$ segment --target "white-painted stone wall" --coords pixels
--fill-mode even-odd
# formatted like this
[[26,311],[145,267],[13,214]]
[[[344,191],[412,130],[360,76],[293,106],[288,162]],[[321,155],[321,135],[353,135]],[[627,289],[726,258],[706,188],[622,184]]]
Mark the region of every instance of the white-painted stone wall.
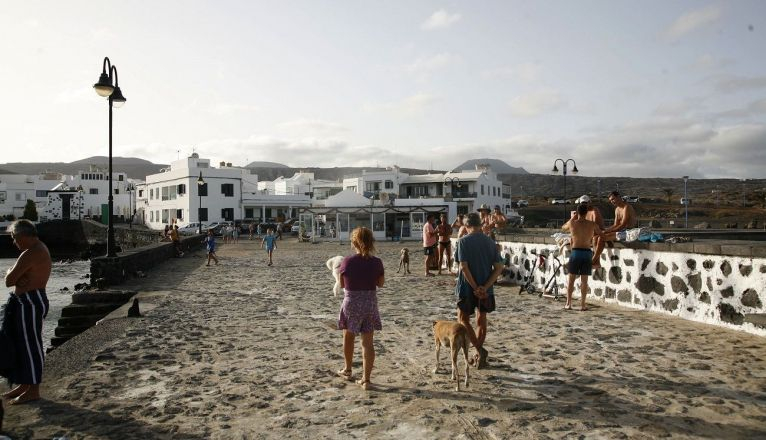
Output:
[[[664,252],[642,249],[621,248],[606,249],[602,255],[602,269],[595,270],[589,282],[588,301],[602,301],[632,308],[669,314],[686,319],[732,328],[760,335],[766,336],[766,329],[743,321],[745,314],[766,313],[766,258],[742,257],[679,252]],[[558,253],[558,248],[555,244],[516,242],[501,242],[504,254],[510,254],[510,280],[519,284],[524,284],[539,253]],[[553,272],[550,256],[543,272],[538,268],[535,274],[534,284],[538,289],[542,288]],[[564,265],[556,276],[562,294],[566,293],[566,263],[570,251],[565,251],[563,256],[558,257]],[[579,298],[579,279],[575,285],[575,297]]]

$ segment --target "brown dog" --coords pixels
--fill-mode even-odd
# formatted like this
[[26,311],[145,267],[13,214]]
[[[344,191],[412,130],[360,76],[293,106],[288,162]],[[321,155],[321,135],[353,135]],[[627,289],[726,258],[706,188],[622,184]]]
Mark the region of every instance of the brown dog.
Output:
[[399,267],[397,271],[398,274],[402,268],[404,268],[406,274],[410,274],[409,263],[410,263],[409,252],[407,248],[402,248],[400,252],[400,258]]
[[440,349],[442,345],[450,347],[451,351],[452,369],[452,374],[451,378],[456,381],[456,391],[460,391],[459,382],[459,375],[457,372],[457,359],[459,350],[462,348],[465,360],[465,387],[469,387],[469,356],[468,352],[470,343],[466,328],[460,323],[456,321],[434,321],[433,326],[434,337],[436,348],[436,367],[434,371],[435,375],[439,369],[439,361]]

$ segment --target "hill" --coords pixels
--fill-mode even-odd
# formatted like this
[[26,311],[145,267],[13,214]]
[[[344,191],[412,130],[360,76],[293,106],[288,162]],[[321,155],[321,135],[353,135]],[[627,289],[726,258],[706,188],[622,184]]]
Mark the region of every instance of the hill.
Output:
[[255,161],[246,165],[245,168],[290,168],[286,165],[282,164],[273,162],[261,161]]
[[477,164],[488,164],[495,173],[502,174],[529,174],[527,171],[519,167],[512,167],[502,160],[496,159],[483,158],[481,159],[473,159],[466,161],[452,170],[453,172],[460,171],[474,171]]
[[[12,174],[24,174],[33,175],[48,171],[52,171],[70,175],[74,175],[81,171],[86,171],[90,165],[94,165],[104,169],[108,167],[108,157],[104,156],[95,156],[69,163],[61,162],[12,163],[0,164],[0,169],[13,170]],[[158,173],[163,168],[169,166],[162,164],[155,164],[144,159],[134,158],[113,157],[113,170],[116,172],[124,172],[131,178],[144,180],[146,175]]]
[[[260,167],[247,167],[252,170],[252,174],[258,174],[258,181],[273,180],[281,176],[288,177],[292,176],[295,172],[313,172],[316,179],[335,181],[339,181],[346,177],[358,175],[365,171],[370,172],[387,170],[383,167],[335,167],[331,168],[309,167],[298,168],[286,167],[282,168]],[[417,175],[430,173],[443,173],[444,171],[414,169],[410,168],[400,168],[401,172],[413,175]]]

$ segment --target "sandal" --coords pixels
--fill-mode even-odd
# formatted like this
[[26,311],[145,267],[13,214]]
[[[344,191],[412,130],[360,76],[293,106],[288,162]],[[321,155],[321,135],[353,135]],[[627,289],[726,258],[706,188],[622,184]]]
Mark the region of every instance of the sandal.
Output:
[[345,369],[338,370],[337,373],[338,376],[348,381],[350,381],[353,379],[352,375],[352,371],[344,368]]

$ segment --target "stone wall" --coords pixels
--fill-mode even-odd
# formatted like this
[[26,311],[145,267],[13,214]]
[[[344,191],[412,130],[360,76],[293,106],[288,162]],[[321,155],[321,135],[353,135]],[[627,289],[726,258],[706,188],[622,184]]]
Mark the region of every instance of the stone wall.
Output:
[[[752,323],[758,315],[766,313],[766,244],[757,243],[730,245],[722,243],[686,243],[676,244],[616,243],[613,249],[606,248],[601,257],[602,268],[595,270],[589,282],[589,300],[615,303],[627,307],[669,314],[691,320],[728,327],[766,336],[766,328]],[[548,256],[548,262],[542,272],[539,267],[535,275],[534,285],[540,290],[554,272],[551,259],[556,255],[563,264],[555,279],[564,295],[566,291],[566,263],[569,253],[567,249],[562,256],[551,238],[528,236],[502,242],[503,252],[510,256],[510,280],[523,284],[540,252]],[[574,297],[579,297],[579,281],[576,281]]]
[[[117,285],[130,278],[140,276],[142,272],[146,272],[156,267],[161,263],[175,256],[175,250],[172,242],[162,242],[123,251],[115,257],[99,257],[91,259],[91,283],[95,285],[99,283],[103,285]],[[196,236],[181,237],[181,247],[185,252],[202,247],[202,236]]]

